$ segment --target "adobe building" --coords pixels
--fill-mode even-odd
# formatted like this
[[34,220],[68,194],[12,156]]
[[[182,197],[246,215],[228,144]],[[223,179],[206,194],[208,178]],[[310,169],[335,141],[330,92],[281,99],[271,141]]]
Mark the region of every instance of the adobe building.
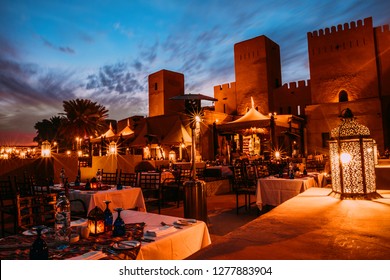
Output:
[[184,101],[170,100],[170,98],[184,94],[184,74],[163,69],[148,76],[148,80],[149,90],[149,117],[175,113],[184,110]]
[[267,37],[261,36],[238,43],[234,45],[235,82],[214,86],[214,97],[219,100],[215,103],[215,112],[225,113],[231,115],[244,115],[250,106],[252,96],[258,111],[265,115],[274,112],[281,114],[292,114],[306,119],[306,127],[300,149],[302,154],[321,153],[328,153],[327,142],[330,130],[340,124],[340,114],[346,108],[350,108],[360,123],[369,127],[372,136],[377,142],[379,151],[383,153],[385,147],[390,147],[390,55],[388,51],[390,39],[389,26],[373,27],[372,17],[366,19],[316,31],[307,33],[309,58],[310,80],[294,82],[282,85],[279,46]]
[[345,108],[350,108],[359,122],[370,129],[371,137],[377,141],[379,151],[383,154],[384,148],[390,146],[389,130],[390,126],[390,55],[388,51],[390,40],[389,26],[373,27],[372,18],[344,24],[307,33],[308,45],[312,103],[304,109],[307,119],[307,144],[309,148],[318,150],[327,149],[326,141],[329,137],[329,131],[340,124],[339,116]]

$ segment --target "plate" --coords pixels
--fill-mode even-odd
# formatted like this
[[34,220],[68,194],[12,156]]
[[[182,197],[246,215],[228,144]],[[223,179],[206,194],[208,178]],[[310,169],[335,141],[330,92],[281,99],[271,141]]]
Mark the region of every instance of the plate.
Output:
[[84,218],[76,220],[75,221],[71,221],[71,227],[76,226],[88,225],[87,224],[88,220],[86,219],[82,219]]
[[136,247],[140,246],[141,243],[138,241],[132,240],[130,241],[123,241],[113,244],[113,248],[117,250],[125,250],[132,249]]
[[[32,236],[37,235],[37,231],[35,230],[27,230],[25,231],[21,234],[28,236]],[[47,229],[43,229],[41,232],[41,234],[44,234],[48,232],[50,230],[46,228]]]
[[185,226],[189,225],[188,221],[184,220],[178,220],[174,222],[175,225],[184,226]]

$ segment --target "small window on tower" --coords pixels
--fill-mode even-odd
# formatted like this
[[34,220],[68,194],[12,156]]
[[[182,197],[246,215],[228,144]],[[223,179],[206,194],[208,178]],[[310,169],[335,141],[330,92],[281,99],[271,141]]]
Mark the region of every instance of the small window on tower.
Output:
[[156,82],[154,85],[154,89],[157,90],[158,88],[158,84]]
[[339,96],[339,102],[347,102],[348,100],[348,94],[345,90],[341,90],[343,91],[340,91]]

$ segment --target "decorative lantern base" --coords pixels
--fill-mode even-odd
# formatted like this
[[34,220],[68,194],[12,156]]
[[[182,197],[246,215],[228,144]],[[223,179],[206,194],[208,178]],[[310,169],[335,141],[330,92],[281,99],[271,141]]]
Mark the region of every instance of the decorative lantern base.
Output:
[[345,200],[371,200],[375,199],[382,198],[382,196],[376,192],[366,193],[368,194],[354,193],[341,193],[333,191],[328,195],[338,199]]

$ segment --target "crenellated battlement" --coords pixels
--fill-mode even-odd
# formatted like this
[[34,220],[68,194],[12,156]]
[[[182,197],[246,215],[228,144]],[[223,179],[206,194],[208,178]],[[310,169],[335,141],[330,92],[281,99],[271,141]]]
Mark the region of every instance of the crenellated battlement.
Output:
[[214,90],[228,90],[234,88],[235,82],[230,82],[232,83],[227,83],[220,85],[214,86]]
[[375,31],[377,32],[384,33],[390,32],[390,29],[388,24],[386,25],[375,27]]
[[301,80],[297,82],[291,82],[283,84],[280,88],[282,89],[286,89],[290,90],[297,89],[305,88],[309,86],[310,86],[310,80]]
[[340,25],[329,27],[331,28],[319,29],[318,31],[308,32],[307,34],[308,38],[318,38],[323,36],[327,36],[332,34],[336,34],[344,32],[357,31],[363,28],[372,28],[372,17],[368,17],[370,18],[365,18],[362,22],[362,20],[353,21],[349,23],[339,24]]

